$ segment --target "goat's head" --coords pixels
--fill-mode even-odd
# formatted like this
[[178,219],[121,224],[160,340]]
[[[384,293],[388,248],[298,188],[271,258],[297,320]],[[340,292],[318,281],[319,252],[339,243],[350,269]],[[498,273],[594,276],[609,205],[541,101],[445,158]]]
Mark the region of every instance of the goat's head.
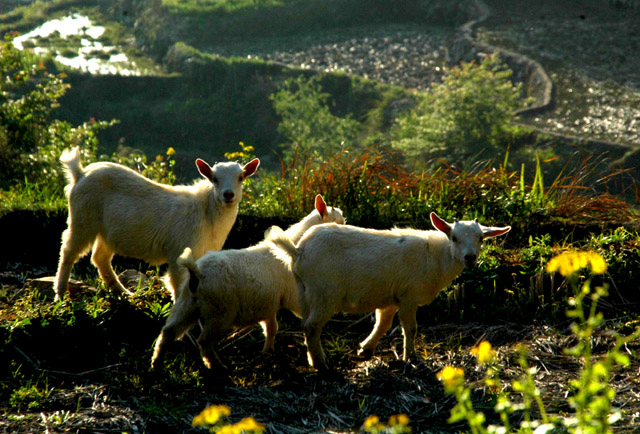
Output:
[[201,175],[210,181],[214,187],[215,196],[218,202],[224,206],[233,206],[238,204],[242,197],[242,184],[245,179],[253,175],[259,167],[260,162],[257,158],[243,166],[235,162],[228,162],[218,163],[213,166],[209,166],[204,160],[196,159],[196,165]]
[[466,267],[471,268],[476,264],[480,251],[481,243],[483,239],[499,236],[508,232],[511,228],[510,226],[502,227],[488,227],[480,225],[477,219],[470,221],[459,221],[456,219],[453,223],[449,223],[442,219],[436,214],[432,212],[430,216],[433,226],[440,231],[446,234],[450,242],[453,256]]
[[315,207],[322,219],[322,223],[329,223],[334,222],[338,224],[345,224],[346,222],[341,209],[334,207],[328,206],[321,195],[317,194],[315,201]]

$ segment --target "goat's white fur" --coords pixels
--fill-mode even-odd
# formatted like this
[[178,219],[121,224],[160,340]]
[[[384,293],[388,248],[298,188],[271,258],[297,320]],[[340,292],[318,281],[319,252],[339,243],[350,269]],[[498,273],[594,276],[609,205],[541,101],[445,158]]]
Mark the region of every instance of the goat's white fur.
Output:
[[375,310],[376,321],[373,331],[360,345],[362,353],[372,356],[380,339],[388,331],[397,311],[404,336],[403,360],[415,355],[414,343],[417,330],[416,313],[418,307],[429,303],[467,267],[474,266],[480,251],[481,241],[485,238],[498,236],[508,232],[510,228],[484,227],[476,221],[458,221],[450,225],[431,212],[431,220],[437,231],[422,231],[410,229],[395,229],[383,231],[348,226],[326,225],[310,228],[296,246],[282,231],[275,228],[268,233],[268,238],[286,251],[294,260],[293,271],[297,281],[303,326],[310,364],[320,370],[328,370],[327,360],[320,341],[320,334],[327,321],[337,312],[363,313]]
[[108,162],[93,163],[83,168],[80,161],[80,150],[75,148],[62,153],[61,160],[69,183],[65,189],[69,204],[68,228],[63,232],[59,264],[55,282],[56,299],[62,299],[67,291],[71,270],[76,261],[92,249],[92,261],[107,286],[118,292],[129,292],[119,281],[111,265],[111,259],[116,254],[142,259],[152,264],[168,263],[168,285],[175,300],[179,285],[177,260],[186,246],[191,246],[194,256],[199,257],[208,251],[221,249],[236,219],[242,194],[242,181],[256,171],[260,162],[257,158],[244,166],[234,162],[219,163],[212,167],[200,159],[196,160],[197,167],[204,179],[190,185],[171,186],[155,182],[124,166]]
[[[202,332],[197,340],[205,365],[223,367],[214,350],[215,343],[235,327],[247,326],[261,323],[265,336],[264,352],[273,349],[278,326],[276,315],[279,309],[287,308],[300,317],[300,310],[297,298],[296,283],[291,270],[291,259],[271,242],[264,240],[256,245],[245,249],[209,252],[195,262],[188,247],[177,262],[191,270],[191,277],[183,280],[181,294],[174,305],[156,343],[152,363],[152,369],[159,363],[169,343],[180,338],[200,320]],[[283,233],[296,243],[310,227],[324,223],[335,222],[343,225],[345,221],[340,209],[327,206],[321,196],[316,195],[315,210],[298,223],[290,227]]]

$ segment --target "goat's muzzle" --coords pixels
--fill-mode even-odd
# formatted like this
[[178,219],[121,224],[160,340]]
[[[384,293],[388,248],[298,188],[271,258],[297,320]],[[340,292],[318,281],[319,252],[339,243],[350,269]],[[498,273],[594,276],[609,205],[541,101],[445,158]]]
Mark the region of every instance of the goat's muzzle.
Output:
[[476,264],[477,260],[477,255],[472,254],[468,254],[464,256],[464,263],[465,267],[469,268],[473,268]]

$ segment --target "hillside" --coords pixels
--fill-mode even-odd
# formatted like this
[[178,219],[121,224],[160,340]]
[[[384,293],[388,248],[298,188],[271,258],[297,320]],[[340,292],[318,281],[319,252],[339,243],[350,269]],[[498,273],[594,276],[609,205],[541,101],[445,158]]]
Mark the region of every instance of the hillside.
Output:
[[[374,4],[364,13],[356,1],[334,1],[329,8],[319,10],[315,2],[292,2],[255,10],[248,8],[231,13],[208,7],[206,1],[199,7],[148,0],[136,3],[118,2],[113,4],[54,1],[53,6],[31,19],[33,27],[46,16],[63,16],[70,10],[82,10],[110,30],[102,36],[139,65],[135,77],[79,75],[69,70],[72,87],[61,107],[61,117],[75,123],[86,121],[86,114],[98,119],[120,119],[120,124],[105,132],[101,145],[108,154],[116,149],[118,142],[141,149],[151,155],[163,152],[169,145],[186,154],[211,153],[214,160],[241,140],[256,147],[258,155],[270,160],[282,141],[276,130],[278,121],[268,98],[282,80],[299,69],[340,75],[344,73],[407,89],[426,89],[439,80],[449,61],[471,55],[466,48],[460,57],[459,46],[465,21],[479,17],[479,2],[465,1],[452,8],[436,0],[421,8],[404,2],[396,14],[381,13],[385,3]],[[570,139],[557,138],[561,144],[581,139],[611,144],[614,160],[638,146],[638,87],[634,77],[633,49],[638,37],[633,31],[639,15],[635,9],[612,7],[603,2],[587,2],[578,8],[558,1],[544,7],[540,15],[527,15],[527,9],[487,2],[489,16],[474,25],[473,36],[476,41],[519,53],[539,62],[554,82],[553,106],[538,115],[523,117],[521,122]],[[334,98],[336,113],[350,113],[357,119],[364,119],[369,111],[393,107],[394,101],[380,101],[379,90],[373,100],[351,103],[343,99],[352,92],[340,85],[327,88]],[[193,54],[176,53],[176,42],[186,43],[202,53],[216,56],[205,77],[192,76],[185,62],[193,62]],[[7,13],[0,30],[12,29],[12,20],[21,23],[15,27],[24,31],[22,20]],[[515,74],[527,81],[527,71]],[[609,51],[617,60],[609,63]],[[262,61],[275,62],[269,67]],[[148,100],[154,104],[138,104]]]

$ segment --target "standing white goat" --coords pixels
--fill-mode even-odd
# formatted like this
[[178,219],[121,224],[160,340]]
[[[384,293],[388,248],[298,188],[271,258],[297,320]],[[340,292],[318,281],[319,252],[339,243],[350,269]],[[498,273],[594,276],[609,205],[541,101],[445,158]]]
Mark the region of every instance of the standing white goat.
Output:
[[[271,242],[265,240],[254,246],[244,249],[209,252],[195,262],[188,247],[178,261],[178,265],[183,265],[189,269],[191,277],[183,280],[182,289],[157,340],[151,364],[153,370],[162,358],[168,344],[180,338],[200,320],[202,327],[202,332],[197,341],[205,364],[209,369],[213,365],[224,368],[213,347],[217,342],[235,327],[247,326],[261,323],[266,338],[263,351],[273,350],[278,326],[276,315],[281,308],[285,308],[300,316],[296,284],[291,268],[291,259]],[[283,233],[296,243],[310,227],[328,222],[345,223],[341,209],[328,207],[321,196],[317,195],[315,201],[315,210],[298,223],[290,227]]]
[[398,313],[404,336],[404,361],[415,354],[414,342],[417,331],[416,312],[418,307],[429,303],[467,267],[473,267],[478,259],[482,239],[502,235],[509,231],[510,227],[484,227],[476,221],[456,221],[452,225],[431,212],[431,222],[438,231],[422,231],[410,229],[396,229],[381,231],[350,226],[324,225],[310,229],[296,246],[276,227],[266,237],[288,252],[294,261],[293,271],[298,283],[299,300],[302,311],[302,321],[310,364],[319,370],[328,370],[327,359],[320,341],[321,329],[336,312],[356,313],[376,311],[376,321],[373,331],[360,345],[362,354],[372,355],[380,339],[390,329],[394,315]]
[[241,198],[243,180],[254,174],[260,164],[257,158],[243,166],[233,162],[219,163],[212,167],[199,158],[195,165],[205,179],[188,186],[173,186],[157,183],[122,165],[106,162],[94,163],[82,168],[78,147],[63,153],[61,158],[69,183],[65,190],[69,204],[68,228],[63,232],[59,264],[55,282],[56,300],[62,299],[66,293],[71,270],[76,261],[93,247],[92,261],[107,286],[118,292],[129,292],[119,281],[111,265],[111,260],[115,254],[141,259],[153,264],[168,263],[168,285],[174,299],[180,282],[176,261],[186,246],[191,246],[194,256],[199,257],[209,250],[221,249],[236,219]]

